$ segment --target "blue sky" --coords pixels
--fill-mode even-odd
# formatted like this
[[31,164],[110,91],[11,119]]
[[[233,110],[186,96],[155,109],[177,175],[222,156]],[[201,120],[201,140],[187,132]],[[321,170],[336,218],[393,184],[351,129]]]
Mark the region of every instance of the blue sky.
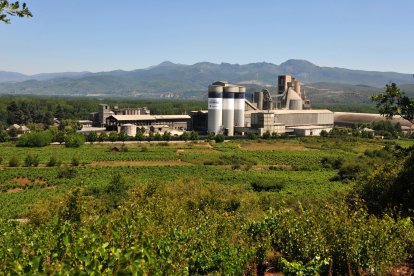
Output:
[[289,59],[304,59],[321,66],[340,67],[354,69],[414,73],[414,0],[389,1],[383,0],[368,0],[362,1],[346,0],[314,1],[242,0],[204,0],[153,0],[149,1],[131,0],[116,1],[100,0],[25,0],[35,17],[28,19],[12,18],[12,25],[0,24],[0,70],[21,72],[29,74],[45,72],[80,71],[106,71],[118,69],[129,70],[149,67],[167,60],[177,63],[190,64],[203,61],[237,63],[242,64],[265,61],[279,64]]

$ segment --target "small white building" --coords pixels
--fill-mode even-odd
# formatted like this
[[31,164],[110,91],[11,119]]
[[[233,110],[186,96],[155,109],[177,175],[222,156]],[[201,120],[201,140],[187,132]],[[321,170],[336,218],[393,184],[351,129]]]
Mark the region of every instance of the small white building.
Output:
[[320,126],[314,125],[310,125],[308,126],[298,126],[286,128],[287,131],[291,130],[295,135],[300,136],[320,136],[321,132],[324,130],[329,133],[332,129],[332,127],[328,126]]

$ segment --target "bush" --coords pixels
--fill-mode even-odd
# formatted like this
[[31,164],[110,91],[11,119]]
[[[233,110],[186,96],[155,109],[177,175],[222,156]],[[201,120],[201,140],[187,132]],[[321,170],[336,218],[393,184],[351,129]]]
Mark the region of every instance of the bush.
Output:
[[[413,241],[413,223],[408,219],[399,219],[395,220],[387,216],[380,218],[369,216],[363,208],[352,211],[344,204],[340,202],[333,205],[327,205],[305,209],[300,204],[297,211],[283,207],[277,211],[271,210],[262,222],[255,222],[248,228],[248,232],[256,243],[259,249],[267,246],[272,247],[274,251],[279,253],[286,261],[282,267],[284,273],[299,273],[299,270],[293,271],[292,265],[296,262],[296,269],[308,269],[316,268],[320,271],[309,271],[309,274],[299,274],[303,275],[386,275],[391,268],[404,262],[409,256]],[[319,261],[313,265],[314,260],[330,260],[331,265],[316,265]]]
[[115,174],[107,186],[103,189],[104,195],[103,195],[109,209],[112,209],[118,207],[118,206],[127,195],[128,187],[126,181],[122,178],[120,174]]
[[190,136],[190,140],[195,141],[199,139],[199,136],[197,132],[195,131],[191,131]]
[[91,142],[91,143],[96,141],[98,140],[98,136],[96,132],[91,132],[87,134],[86,139],[87,142]]
[[51,131],[37,131],[39,132],[34,132],[23,134],[19,139],[16,145],[16,146],[21,147],[43,147],[48,145],[52,142],[53,136],[50,132]]
[[262,138],[268,140],[272,138],[272,136],[270,132],[268,131],[266,131],[262,136]]
[[72,157],[71,164],[73,166],[79,166],[80,163],[78,158],[74,157],[73,159]]
[[66,167],[58,170],[57,178],[70,179],[76,177],[77,173],[77,170],[75,168],[71,167]]
[[251,183],[251,185],[252,189],[256,192],[266,191],[270,192],[269,191],[273,192],[280,191],[285,186],[281,183],[275,183],[274,181],[265,179],[267,180],[258,180],[254,182]]
[[77,133],[70,133],[72,134],[68,134],[65,138],[65,146],[69,148],[77,148],[81,146],[85,143],[85,137],[83,134]]
[[322,166],[325,168],[339,169],[341,168],[343,163],[344,163],[344,159],[340,157],[323,157],[321,161]]
[[224,142],[225,138],[226,137],[222,134],[217,134],[214,138],[214,139],[216,143],[220,143]]
[[58,165],[59,167],[60,163],[55,156],[51,156],[47,164],[45,164],[49,167],[52,167]]
[[254,133],[250,132],[249,134],[248,132],[247,138],[251,140],[256,140],[258,137],[256,133]]
[[24,165],[27,167],[35,166],[36,168],[39,164],[39,157],[36,155],[32,156],[34,155],[28,154],[25,159],[24,161]]
[[323,137],[328,137],[329,135],[329,134],[326,130],[322,130],[320,133],[320,136]]
[[364,169],[364,165],[360,163],[354,164],[356,163],[344,163],[346,164],[342,165],[338,172],[337,176],[334,177],[329,180],[334,181],[341,181],[356,180],[358,176]]
[[9,161],[9,167],[18,167],[20,163],[19,159],[16,156],[12,156]]
[[390,209],[395,209],[404,215],[412,215],[414,208],[414,177],[414,149],[408,150],[408,158],[397,157],[397,159],[391,159],[380,166],[376,167],[369,171],[364,179],[361,179],[356,187],[355,191],[358,196],[365,201],[369,211],[375,214],[382,214]]

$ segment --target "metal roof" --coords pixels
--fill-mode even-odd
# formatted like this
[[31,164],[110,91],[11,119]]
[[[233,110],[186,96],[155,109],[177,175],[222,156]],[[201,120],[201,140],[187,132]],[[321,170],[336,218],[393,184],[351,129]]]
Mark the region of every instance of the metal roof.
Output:
[[118,121],[146,121],[165,120],[170,119],[168,120],[175,119],[188,119],[192,118],[188,115],[113,115],[109,117],[111,117]]
[[280,114],[319,114],[323,113],[328,114],[333,114],[333,112],[329,110],[325,109],[321,109],[299,110],[292,110],[278,109],[276,110],[252,110],[246,111],[244,112],[248,114],[255,113],[273,113],[277,115]]
[[113,117],[115,120],[120,121],[143,121],[152,120],[156,120],[156,118],[152,115],[113,115],[108,118]]

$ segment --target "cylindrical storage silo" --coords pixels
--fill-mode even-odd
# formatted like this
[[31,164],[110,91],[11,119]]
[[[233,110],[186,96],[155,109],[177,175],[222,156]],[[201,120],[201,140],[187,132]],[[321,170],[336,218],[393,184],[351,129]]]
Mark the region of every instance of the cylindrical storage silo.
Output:
[[254,101],[257,105],[257,108],[261,110],[263,110],[263,92],[254,92]]
[[303,103],[301,99],[292,99],[291,101],[290,99],[289,105],[289,109],[292,110],[302,110],[303,108]]
[[120,130],[121,132],[126,134],[127,136],[134,137],[136,136],[137,130],[136,132],[137,128],[136,125],[130,124],[125,124],[123,125],[122,125]]
[[239,93],[239,87],[237,86],[225,86],[223,90],[223,128],[228,131],[227,132],[228,137],[229,136],[233,136],[234,134],[234,101],[235,93]]
[[234,104],[234,125],[240,127],[244,127],[244,120],[245,100],[245,96],[246,88],[242,86],[239,87],[239,92],[235,93]]
[[210,85],[208,88],[208,132],[217,134],[219,133],[222,126],[222,119],[223,97],[223,86],[217,85]]

